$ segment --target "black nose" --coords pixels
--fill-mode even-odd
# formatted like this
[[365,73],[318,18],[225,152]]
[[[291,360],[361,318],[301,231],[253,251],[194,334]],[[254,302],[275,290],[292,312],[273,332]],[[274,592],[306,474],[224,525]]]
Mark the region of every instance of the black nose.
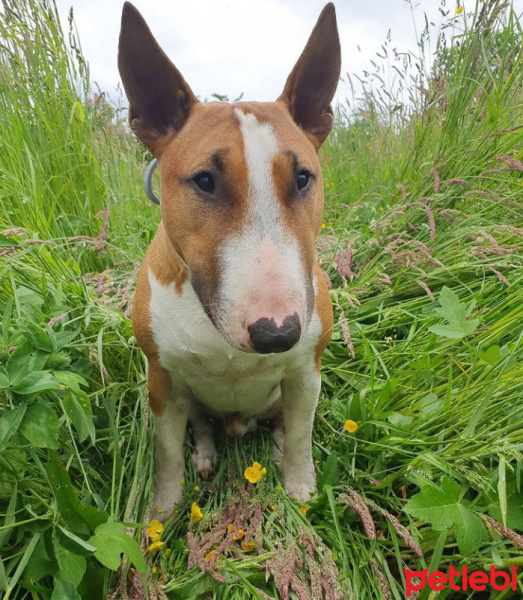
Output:
[[282,352],[286,351],[293,347],[299,340],[301,332],[301,327],[298,314],[296,312],[291,316],[287,316],[283,321],[282,325],[278,327],[273,319],[263,318],[248,326],[252,346],[256,352],[263,354]]

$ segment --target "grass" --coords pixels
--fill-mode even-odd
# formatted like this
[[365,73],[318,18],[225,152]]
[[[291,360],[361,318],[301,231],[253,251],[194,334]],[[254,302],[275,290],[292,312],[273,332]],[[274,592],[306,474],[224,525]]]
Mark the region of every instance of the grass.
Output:
[[[121,116],[104,94],[90,94],[88,69],[71,22],[70,40],[64,40],[52,2],[6,0],[1,20],[0,75],[0,318],[0,597],[4,599],[112,598],[184,598],[188,599],[307,598],[404,599],[404,568],[442,570],[467,564],[470,569],[523,567],[523,445],[523,205],[523,77],[520,22],[510,6],[486,0],[471,14],[446,14],[435,63],[428,68],[426,31],[420,34],[419,58],[400,56],[387,41],[375,71],[361,75],[362,98],[339,108],[338,124],[322,152],[326,195],[325,225],[318,243],[321,264],[331,280],[336,319],[333,340],[323,357],[323,388],[314,431],[314,451],[321,491],[304,509],[286,497],[271,457],[268,432],[263,429],[237,442],[219,439],[220,469],[210,485],[197,480],[188,452],[184,499],[160,536],[166,545],[151,554],[146,530],[153,483],[153,447],[142,356],[133,337],[129,317],[136,267],[154,233],[159,214],[141,192],[141,176],[148,157],[122,124]],[[517,598],[523,590],[523,575],[518,576],[518,592],[440,592],[440,598]],[[269,470],[259,483],[248,486],[242,471],[256,460]],[[191,504],[200,506],[203,518],[191,524]],[[352,435],[342,427],[349,418],[359,426]],[[437,597],[427,589],[415,593],[420,600]]]

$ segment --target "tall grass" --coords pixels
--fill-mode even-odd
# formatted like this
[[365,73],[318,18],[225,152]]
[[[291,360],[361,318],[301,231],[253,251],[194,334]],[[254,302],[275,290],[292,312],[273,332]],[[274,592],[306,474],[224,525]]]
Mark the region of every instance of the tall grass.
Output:
[[[146,157],[105,95],[90,93],[88,71],[71,21],[69,40],[64,39],[54,5],[44,0],[22,3],[6,0],[0,24],[0,175],[0,315],[0,597],[7,598],[188,598],[238,599],[255,598],[405,598],[404,568],[441,570],[466,564],[471,568],[522,566],[523,498],[521,492],[523,413],[523,208],[523,77],[520,22],[510,6],[494,1],[480,3],[474,14],[447,14],[434,63],[423,53],[428,40],[423,32],[418,57],[409,61],[385,45],[375,73],[362,74],[363,96],[340,109],[338,123],[323,152],[327,208],[319,248],[321,264],[330,278],[337,323],[323,362],[323,389],[314,432],[314,453],[321,491],[304,509],[285,496],[271,455],[268,431],[261,430],[237,442],[219,439],[220,469],[210,485],[198,481],[187,450],[186,492],[179,508],[164,527],[161,550],[146,552],[152,541],[145,528],[153,483],[153,447],[142,356],[136,345],[128,318],[136,269],[159,219],[139,187]],[[256,459],[269,469],[260,483],[248,486],[242,471]],[[472,598],[476,592],[447,592],[441,598]],[[200,507],[203,519],[191,523],[192,502]],[[348,419],[359,425],[352,435],[343,426]],[[429,599],[427,588],[417,598]]]

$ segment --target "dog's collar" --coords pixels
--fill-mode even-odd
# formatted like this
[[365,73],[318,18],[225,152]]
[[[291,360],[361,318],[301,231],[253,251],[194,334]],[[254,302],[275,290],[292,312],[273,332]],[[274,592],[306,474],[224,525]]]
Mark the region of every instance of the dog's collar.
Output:
[[157,166],[157,160],[155,157],[149,164],[145,172],[143,181],[143,185],[145,193],[150,201],[158,205],[160,204],[160,200],[153,191],[152,186],[152,180],[154,172]]

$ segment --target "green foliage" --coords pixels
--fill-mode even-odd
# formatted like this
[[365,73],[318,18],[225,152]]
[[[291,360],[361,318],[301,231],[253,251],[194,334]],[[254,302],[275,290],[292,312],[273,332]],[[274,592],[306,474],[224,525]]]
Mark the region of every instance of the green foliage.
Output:
[[[0,586],[8,598],[102,598],[126,585],[131,599],[145,586],[150,597],[240,599],[257,597],[259,588],[272,599],[281,596],[269,566],[296,542],[307,586],[315,567],[304,552],[304,534],[314,534],[316,555],[325,544],[334,557],[345,597],[361,600],[404,597],[403,567],[444,569],[459,561],[478,568],[522,564],[517,534],[523,530],[523,498],[521,490],[523,415],[523,214],[521,207],[523,160],[521,26],[512,9],[492,0],[479,3],[474,15],[447,15],[447,44],[432,71],[427,66],[427,32],[423,32],[416,62],[394,52],[390,38],[384,43],[385,60],[375,62],[377,71],[361,77],[364,92],[359,102],[349,101],[323,151],[326,204],[325,223],[319,242],[321,265],[332,280],[336,323],[322,366],[323,385],[313,439],[320,491],[305,514],[282,493],[266,430],[234,442],[219,439],[220,468],[210,487],[197,480],[188,449],[184,497],[161,535],[166,547],[154,554],[144,551],[150,541],[141,523],[148,520],[153,484],[153,447],[142,360],[127,316],[137,268],[160,217],[141,192],[141,175],[148,159],[105,94],[91,96],[87,69],[72,27],[68,45],[51,3],[5,1],[0,54],[0,319]],[[226,583],[188,564],[188,532],[202,536],[221,519],[244,486],[243,471],[255,459],[268,468],[267,476],[251,490],[251,504],[260,503],[263,552],[243,553],[237,544],[215,567]],[[197,526],[190,523],[191,502],[197,502],[205,516]],[[377,534],[374,540],[367,515],[348,493],[367,506]],[[342,429],[347,418],[359,424],[353,435]]]
[[325,462],[323,466],[322,472],[318,480],[318,489],[323,490],[325,486],[336,486],[339,482],[339,470],[338,466],[339,458],[334,451]]
[[0,451],[4,451],[11,438],[18,430],[27,410],[27,405],[23,404],[7,412],[0,418]]
[[461,488],[453,479],[443,477],[441,488],[429,484],[424,486],[419,494],[413,497],[404,507],[405,512],[426,522],[430,522],[436,531],[444,531],[454,528],[460,552],[465,556],[471,556],[478,550],[481,544],[486,538],[485,528],[479,517],[461,501]]
[[460,339],[469,335],[475,332],[479,324],[479,319],[467,320],[473,310],[476,302],[472,301],[468,307],[463,303],[459,302],[457,294],[446,286],[441,290],[439,298],[440,308],[435,309],[436,313],[445,319],[449,323],[446,325],[437,325],[429,327],[429,331],[441,336],[453,339]]
[[122,552],[131,560],[136,567],[139,573],[144,573],[146,570],[145,560],[141,553],[138,543],[125,532],[124,525],[120,523],[108,522],[98,526],[94,535],[90,538],[89,543],[96,548],[95,557],[104,565],[115,572],[120,565]]
[[59,449],[58,437],[60,426],[58,418],[52,408],[42,401],[37,400],[33,404],[29,405],[21,422],[19,430],[22,435],[36,447],[42,448]]

